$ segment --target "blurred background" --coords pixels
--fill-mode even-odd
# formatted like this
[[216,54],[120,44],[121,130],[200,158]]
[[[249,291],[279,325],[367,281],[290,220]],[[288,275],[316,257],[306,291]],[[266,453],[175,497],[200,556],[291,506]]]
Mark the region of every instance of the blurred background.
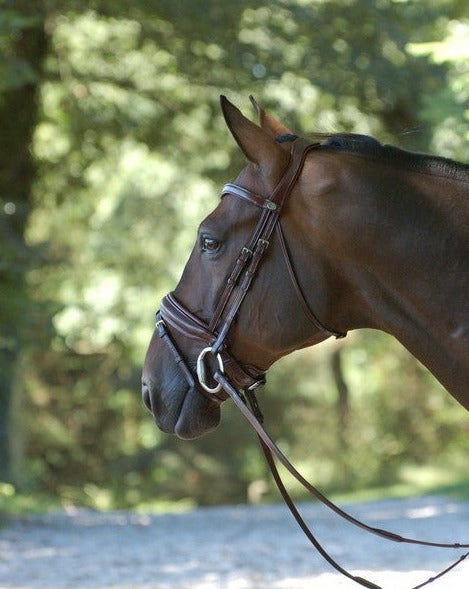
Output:
[[[0,508],[15,510],[69,504],[106,508],[179,506],[277,499],[253,435],[229,402],[225,405],[222,426],[214,433],[193,442],[183,442],[159,432],[140,401],[140,372],[160,297],[174,287],[190,251],[199,221],[216,205],[221,185],[236,176],[244,161],[223,122],[218,103],[222,92],[251,116],[249,93],[274,115],[299,133],[337,131],[365,133],[402,147],[469,161],[469,9],[466,0],[234,0],[86,0],[0,0]],[[331,493],[380,487],[422,490],[444,485],[469,490],[469,421],[466,413],[419,363],[391,338],[378,332],[366,331],[288,357],[271,371],[266,389],[260,395],[270,432],[306,476]]]

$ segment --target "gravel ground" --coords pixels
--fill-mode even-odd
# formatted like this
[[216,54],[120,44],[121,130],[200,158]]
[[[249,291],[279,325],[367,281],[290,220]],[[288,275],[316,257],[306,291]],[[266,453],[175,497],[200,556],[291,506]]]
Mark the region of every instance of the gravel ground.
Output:
[[[309,545],[283,505],[250,507],[244,506],[199,509],[183,514],[148,515],[125,512],[100,513],[81,509],[39,516],[24,517],[14,520],[0,532],[0,589],[310,589],[354,588],[359,586],[336,573]],[[387,589],[407,589],[422,582],[460,556],[464,550],[444,550],[397,544],[381,540],[347,524],[317,504],[303,504],[300,509],[320,540],[341,564]],[[387,528],[401,534],[443,541],[469,541],[469,502],[458,502],[442,497],[427,497],[412,499],[396,499],[350,505],[349,512],[373,525]],[[469,589],[469,557],[446,576],[432,584],[433,589]]]

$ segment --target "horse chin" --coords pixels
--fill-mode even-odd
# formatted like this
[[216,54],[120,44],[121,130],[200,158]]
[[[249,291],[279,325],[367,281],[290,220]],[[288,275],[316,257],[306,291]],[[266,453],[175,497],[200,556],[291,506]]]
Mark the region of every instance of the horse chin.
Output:
[[219,405],[203,396],[202,394],[192,388],[185,396],[174,429],[174,433],[180,438],[186,440],[194,439],[212,431],[219,425],[221,417],[221,410]]

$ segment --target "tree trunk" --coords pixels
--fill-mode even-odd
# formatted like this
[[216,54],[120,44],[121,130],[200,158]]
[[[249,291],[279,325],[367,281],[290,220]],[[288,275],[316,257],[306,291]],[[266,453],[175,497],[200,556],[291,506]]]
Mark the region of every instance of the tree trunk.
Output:
[[349,416],[349,389],[343,373],[342,360],[341,353],[343,349],[339,348],[334,351],[331,357],[331,367],[334,380],[338,394],[337,402],[338,422],[338,440],[340,449],[345,450],[347,446],[347,431]]
[[[2,81],[4,88],[0,93],[0,304],[0,480],[10,480],[10,421],[13,384],[18,375],[16,368],[26,337],[26,329],[32,313],[26,286],[25,275],[31,263],[31,254],[25,242],[25,231],[31,207],[31,190],[35,173],[31,152],[31,141],[38,113],[37,92],[41,75],[41,67],[47,48],[47,40],[44,28],[44,18],[35,14],[35,19],[23,25],[11,26],[9,45],[6,52],[6,75]],[[26,15],[35,8],[18,9],[18,22],[26,22]]]

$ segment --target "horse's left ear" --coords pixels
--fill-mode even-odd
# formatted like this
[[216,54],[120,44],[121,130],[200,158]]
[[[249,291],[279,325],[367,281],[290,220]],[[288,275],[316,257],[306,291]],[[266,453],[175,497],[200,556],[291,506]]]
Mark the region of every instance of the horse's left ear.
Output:
[[274,136],[245,117],[238,108],[233,105],[226,97],[221,96],[220,101],[225,120],[233,136],[250,162],[257,164],[268,176],[277,169],[283,170],[289,160],[289,154],[281,148],[275,140]]
[[280,136],[289,135],[295,134],[287,127],[266,112],[258,103],[252,95],[248,96],[258,116],[261,127],[275,139]]

